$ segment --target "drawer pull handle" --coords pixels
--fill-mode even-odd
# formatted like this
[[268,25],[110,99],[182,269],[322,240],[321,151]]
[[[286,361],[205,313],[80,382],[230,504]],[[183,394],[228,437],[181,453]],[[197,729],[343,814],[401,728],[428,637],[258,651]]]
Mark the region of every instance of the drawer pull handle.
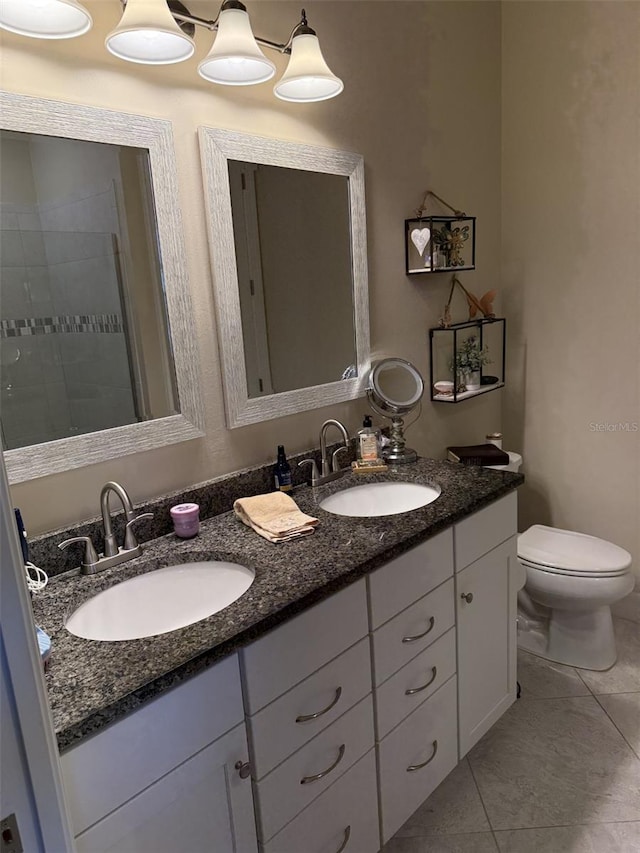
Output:
[[405,643],[410,643],[421,639],[431,632],[434,626],[435,622],[435,617],[430,617],[429,622],[429,626],[426,631],[418,635],[413,636],[409,637],[403,637],[402,642]]
[[461,599],[465,600],[468,604],[472,602],[474,597],[472,593],[461,593]]
[[432,673],[431,677],[425,684],[420,687],[405,690],[405,695],[410,696],[414,695],[421,692],[427,688],[433,683],[436,678],[437,674],[437,667],[433,665],[432,669]]
[[304,777],[301,779],[300,784],[308,784],[320,780],[334,770],[343,758],[345,751],[345,744],[342,744],[339,749],[339,753],[335,762],[327,769],[315,775]]
[[296,723],[304,723],[316,719],[330,711],[338,702],[341,696],[342,690],[340,685],[336,690],[334,698],[327,707],[320,711],[307,715],[301,715],[296,718]]
[[436,756],[438,748],[438,741],[434,739],[432,746],[433,748],[432,753],[428,759],[422,763],[415,765],[411,765],[406,768],[408,772],[413,772],[419,770],[423,768],[432,762]]
[[346,847],[349,842],[351,833],[351,827],[349,824],[344,831],[344,836],[343,841],[336,853],[343,853]]

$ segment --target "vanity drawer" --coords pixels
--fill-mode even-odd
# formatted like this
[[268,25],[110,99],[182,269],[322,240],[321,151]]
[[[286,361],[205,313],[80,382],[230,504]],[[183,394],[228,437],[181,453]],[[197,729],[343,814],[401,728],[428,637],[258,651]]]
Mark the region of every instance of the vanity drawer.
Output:
[[457,764],[457,722],[456,679],[453,677],[415,711],[378,745],[382,834],[383,844],[391,837],[424,801]]
[[376,689],[377,737],[380,741],[409,714],[439,689],[456,672],[456,652],[455,629],[453,626],[441,637]]
[[280,626],[259,640],[243,649],[240,654],[245,688],[245,708],[248,714],[253,714],[368,634],[368,621],[365,580],[362,579]]
[[[268,841],[286,824],[333,783],[374,745],[372,699],[369,695],[260,781],[255,783],[256,801],[258,812],[258,837],[263,842]],[[301,780],[327,773],[319,779],[303,783]]]
[[[259,780],[289,755],[297,750],[368,694],[371,690],[370,642],[366,637],[355,645],[247,720],[250,735],[253,777]],[[298,719],[309,716],[313,719]]]
[[455,525],[454,530],[455,554],[455,561],[456,571],[459,571],[517,533],[517,495],[514,491]]
[[374,681],[376,685],[380,685],[395,672],[431,644],[454,624],[454,586],[452,578],[373,632],[373,651]]
[[368,579],[371,615],[371,626],[374,630],[453,575],[453,531],[449,529],[413,548],[369,575]]
[[232,655],[204,672],[182,683],[136,710],[126,717],[61,754],[62,773],[74,834],[78,834],[154,782],[242,721],[244,717],[237,655]]
[[373,748],[338,780],[265,845],[261,845],[261,853],[335,853],[342,849],[356,853],[377,853],[380,847],[375,754]]

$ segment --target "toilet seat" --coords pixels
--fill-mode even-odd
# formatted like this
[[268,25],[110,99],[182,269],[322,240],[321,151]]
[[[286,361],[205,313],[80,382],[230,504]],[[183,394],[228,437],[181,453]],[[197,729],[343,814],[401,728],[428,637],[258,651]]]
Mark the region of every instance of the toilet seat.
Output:
[[533,525],[524,533],[519,535],[517,548],[519,560],[527,567],[551,574],[591,578],[617,577],[627,573],[632,561],[631,555],[624,549],[605,540],[585,534],[541,525]]

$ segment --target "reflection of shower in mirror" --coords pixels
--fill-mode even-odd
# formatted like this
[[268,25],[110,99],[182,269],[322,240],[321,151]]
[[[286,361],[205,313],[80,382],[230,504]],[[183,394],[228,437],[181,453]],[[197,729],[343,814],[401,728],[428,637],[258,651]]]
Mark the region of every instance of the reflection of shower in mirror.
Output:
[[420,372],[408,361],[398,358],[386,358],[376,363],[370,371],[367,393],[370,406],[377,413],[391,420],[390,442],[382,451],[383,458],[390,464],[404,464],[415,462],[417,458],[417,451],[406,447],[403,416],[411,412],[420,405],[424,390],[424,383]]

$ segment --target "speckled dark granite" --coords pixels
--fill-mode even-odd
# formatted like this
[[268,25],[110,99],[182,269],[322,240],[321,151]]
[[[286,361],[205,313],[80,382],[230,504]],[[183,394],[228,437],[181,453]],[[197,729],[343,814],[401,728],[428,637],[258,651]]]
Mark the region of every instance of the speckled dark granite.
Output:
[[[228,474],[184,490],[178,490],[160,498],[142,503],[133,501],[136,514],[153,513],[153,519],[138,522],[135,529],[137,540],[142,544],[174,531],[169,509],[177,504],[192,502],[200,505],[200,519],[205,520],[231,510],[235,500],[242,497],[264,493],[273,490],[273,462],[265,465]],[[73,569],[80,565],[84,547],[79,543],[62,551],[57,547],[59,542],[77,536],[89,536],[99,554],[104,550],[103,523],[99,516],[72,526],[60,529],[29,539],[30,560],[36,565],[45,567],[50,577]],[[316,450],[289,456],[294,486],[303,486],[309,477],[309,467],[299,468],[298,464],[301,460],[314,458],[320,467],[320,451]],[[110,499],[113,527],[118,542],[123,541],[124,517],[121,505],[116,495],[112,494]],[[346,468],[355,456],[355,443],[353,439],[348,453],[341,455],[340,464]],[[99,510],[99,492],[95,497],[96,510]],[[340,445],[334,444],[329,447],[329,454]],[[29,529],[29,520],[25,517],[25,526]],[[125,489],[129,489],[127,482],[121,482]]]
[[[88,578],[75,571],[53,578],[46,590],[33,601],[36,620],[53,638],[53,652],[47,682],[59,747],[61,751],[119,718],[167,688],[196,673],[323,598],[519,486],[523,475],[462,466],[449,462],[421,459],[417,463],[366,478],[351,474],[317,489],[300,487],[294,496],[301,509],[321,519],[314,535],[280,545],[265,541],[227,512],[203,522],[198,538],[184,541],[170,534],[147,544],[142,557]],[[65,618],[83,601],[109,586],[145,571],[195,559],[222,559],[243,563],[257,572],[253,586],[238,600],[216,615],[171,633],[132,641],[102,642],[79,639],[64,629]],[[332,515],[319,508],[319,502],[331,492],[372,481],[389,479],[440,485],[443,494],[432,504],[400,515],[358,519]]]

